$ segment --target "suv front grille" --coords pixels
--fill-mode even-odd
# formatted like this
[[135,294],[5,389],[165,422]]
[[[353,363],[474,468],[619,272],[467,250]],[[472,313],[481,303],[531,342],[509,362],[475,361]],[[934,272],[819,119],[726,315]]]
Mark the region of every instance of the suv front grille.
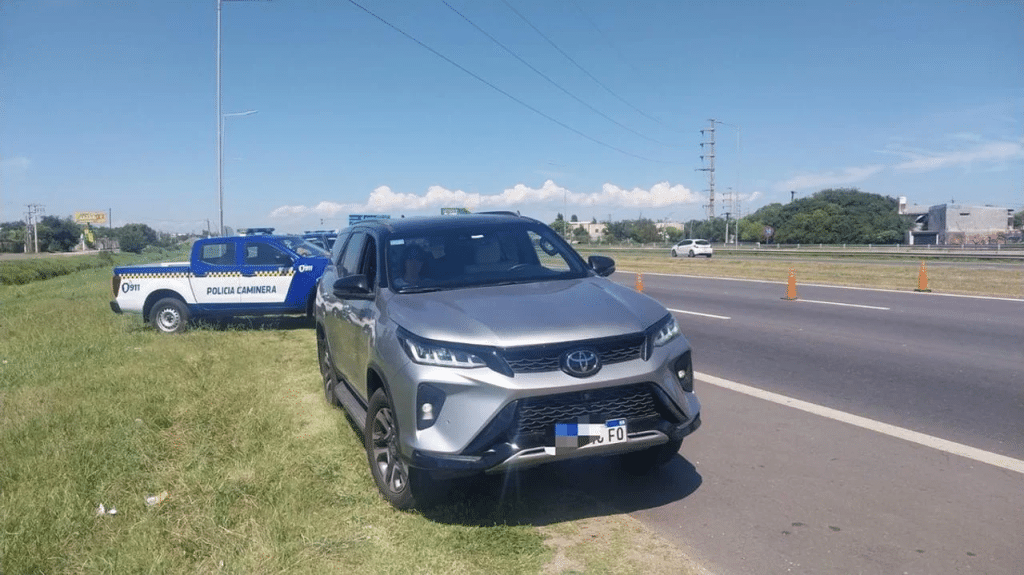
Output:
[[509,348],[500,352],[503,357],[514,373],[540,373],[560,370],[561,357],[567,352],[583,348],[594,349],[599,356],[602,364],[612,364],[641,358],[643,347],[645,343],[645,337],[642,333],[620,337],[597,340],[573,342],[549,345],[514,348]]
[[586,417],[591,423],[602,423],[610,419],[623,418],[627,419],[630,432],[648,430],[665,418],[660,413],[658,400],[647,383],[615,387],[520,399],[513,433],[517,444],[521,447],[541,445],[554,445],[554,426],[558,423],[575,423]]

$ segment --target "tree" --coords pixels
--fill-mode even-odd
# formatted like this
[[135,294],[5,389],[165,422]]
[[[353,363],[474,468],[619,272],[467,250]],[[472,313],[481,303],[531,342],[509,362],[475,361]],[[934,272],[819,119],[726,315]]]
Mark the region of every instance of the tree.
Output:
[[26,225],[24,221],[16,221],[14,222],[8,222],[0,224],[0,252],[15,253],[23,253],[25,244]]
[[[776,203],[764,206],[746,219],[762,227],[769,226],[775,230],[775,241],[793,243],[865,243],[899,243],[912,225],[911,221],[897,213],[897,201],[890,197],[867,193],[854,189],[827,189],[784,205]],[[754,230],[754,226],[746,225],[746,229]]]
[[737,235],[739,241],[746,241],[767,242],[768,239],[765,233],[765,225],[759,222],[753,220],[749,217],[739,220],[737,227]]
[[136,253],[140,253],[144,248],[157,243],[157,233],[147,225],[143,224],[128,224],[116,229],[116,237],[118,238],[121,250]]
[[39,250],[43,252],[67,252],[72,250],[81,238],[82,229],[69,217],[62,219],[55,216],[45,216],[40,219],[38,226]]

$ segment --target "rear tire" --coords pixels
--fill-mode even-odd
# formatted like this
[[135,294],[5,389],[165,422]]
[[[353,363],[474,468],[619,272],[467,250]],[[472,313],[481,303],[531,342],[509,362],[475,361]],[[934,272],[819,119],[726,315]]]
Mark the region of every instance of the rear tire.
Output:
[[189,318],[189,312],[185,303],[178,299],[174,298],[165,298],[160,300],[154,305],[150,311],[149,319],[151,324],[159,331],[165,333],[181,333],[185,331]]
[[688,253],[688,257],[692,258],[695,257],[695,252],[692,250],[691,249]]
[[682,444],[682,438],[639,451],[624,454],[620,456],[620,461],[623,468],[628,472],[635,475],[644,475],[669,462],[679,451]]
[[382,497],[391,505],[397,509],[425,508],[434,503],[443,493],[444,484],[436,481],[424,470],[409,467],[399,456],[399,429],[395,412],[385,391],[382,387],[374,393],[369,402],[364,436],[366,453],[372,476]]

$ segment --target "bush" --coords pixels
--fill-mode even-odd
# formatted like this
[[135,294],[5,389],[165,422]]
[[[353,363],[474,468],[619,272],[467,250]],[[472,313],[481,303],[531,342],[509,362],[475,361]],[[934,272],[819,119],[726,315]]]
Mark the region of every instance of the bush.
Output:
[[[33,282],[70,274],[82,270],[108,266],[111,265],[100,256],[82,256],[67,258],[42,258],[0,262],[0,285],[23,285]],[[108,255],[108,261],[113,259]]]

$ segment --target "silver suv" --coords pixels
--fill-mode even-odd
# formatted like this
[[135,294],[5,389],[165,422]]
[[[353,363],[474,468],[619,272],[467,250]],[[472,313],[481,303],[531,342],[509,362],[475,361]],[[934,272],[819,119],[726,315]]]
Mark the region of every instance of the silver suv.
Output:
[[650,297],[605,278],[616,270],[610,257],[592,256],[586,261],[552,229],[538,221],[509,213],[363,221],[341,231],[318,289],[314,311],[320,368],[327,402],[342,406],[363,434],[369,466],[382,496],[401,510],[434,502],[452,478],[480,473],[498,473],[569,458],[618,454],[629,471],[643,472],[666,462],[678,452],[684,437],[698,428],[700,405],[693,391],[691,349],[670,312]]

